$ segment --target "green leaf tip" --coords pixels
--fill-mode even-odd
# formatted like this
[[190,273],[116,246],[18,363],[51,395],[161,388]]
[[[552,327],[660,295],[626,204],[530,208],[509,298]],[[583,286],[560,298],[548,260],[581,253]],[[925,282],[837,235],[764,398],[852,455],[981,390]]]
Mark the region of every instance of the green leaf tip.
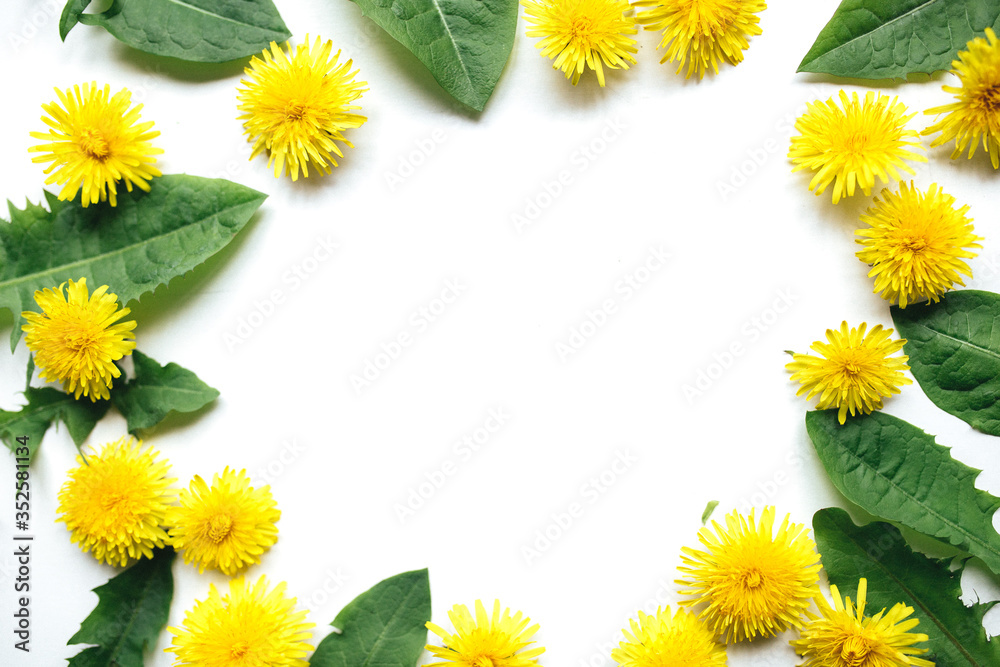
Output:
[[806,418],[807,432],[833,484],[849,500],[875,516],[899,523],[916,531],[945,542],[981,559],[995,573],[1000,574],[1000,534],[993,528],[992,517],[1000,505],[1000,499],[975,487],[975,481],[980,472],[952,458],[949,449],[936,443],[934,437],[909,423],[881,412],[852,417],[840,426],[835,410],[807,412]]
[[291,34],[271,0],[115,0],[107,11],[94,14],[83,13],[92,0],[69,0],[60,19],[60,34],[63,40],[76,23],[102,27],[126,45],[148,53],[196,62],[218,63],[231,61],[258,54],[273,42],[283,43]]
[[132,354],[135,373],[132,379],[114,384],[111,391],[113,404],[126,419],[128,431],[134,435],[141,430],[152,428],[161,422],[172,412],[187,413],[196,411],[209,404],[219,396],[219,392],[202,381],[192,372],[172,362],[164,366],[135,349]]
[[431,604],[428,569],[400,573],[382,581],[357,597],[341,610],[331,624],[341,632],[328,635],[319,645],[310,660],[311,667],[353,667],[357,665],[378,665],[382,667],[414,667],[426,643],[427,634],[426,623],[431,619]]
[[482,112],[496,85],[510,56],[514,41],[518,8],[518,0],[452,0],[446,3],[430,0],[351,0],[361,8],[362,15],[371,19],[421,61],[445,91],[462,103]]
[[701,517],[701,521],[702,525],[706,524],[719,504],[719,500],[710,500],[707,504],[703,512]]
[[[266,198],[265,194],[230,181],[183,175],[166,175],[153,180],[149,194],[137,190],[120,194],[117,207],[101,204],[84,208],[77,199],[71,202],[61,201],[46,191],[47,209],[29,202],[22,210],[10,204],[10,224],[0,223],[0,284],[0,309],[10,309],[14,320],[10,343],[13,351],[22,333],[23,311],[37,309],[33,292],[58,286],[65,280],[86,277],[90,286],[108,285],[122,305],[135,300],[196,267],[223,248],[240,232]],[[51,244],[52,238],[63,239],[63,243]]]
[[1000,28],[1000,3],[995,0],[843,0],[798,67],[797,71],[829,74],[839,77],[892,80],[904,80],[912,73],[931,73],[949,69],[958,51],[988,27]]
[[59,25],[59,32],[61,40],[65,42],[67,36],[74,26],[79,22],[84,11],[90,4],[92,0],[69,0],[61,13]]
[[70,667],[143,667],[143,652],[155,644],[160,632],[167,622],[173,591],[171,567],[175,554],[171,547],[154,550],[152,558],[144,558],[94,590],[99,599],[97,606],[81,624],[80,628],[66,644],[93,644],[68,660]]

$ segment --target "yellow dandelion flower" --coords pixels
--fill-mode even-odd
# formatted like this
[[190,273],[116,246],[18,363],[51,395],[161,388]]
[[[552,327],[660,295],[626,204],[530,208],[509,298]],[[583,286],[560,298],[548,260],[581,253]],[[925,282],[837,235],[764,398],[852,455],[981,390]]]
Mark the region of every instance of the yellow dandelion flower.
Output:
[[167,532],[162,528],[168,504],[174,500],[177,492],[170,486],[177,480],[167,477],[170,467],[168,461],[158,460],[158,452],[150,448],[143,449],[139,440],[124,437],[115,442],[106,444],[96,456],[77,457],[78,467],[69,471],[68,476],[58,495],[57,521],[64,522],[71,533],[71,541],[78,544],[84,552],[92,551],[95,558],[114,566],[123,566],[132,560],[152,556],[152,549],[164,546],[168,540]]
[[816,600],[822,616],[806,625],[799,639],[790,642],[798,654],[806,659],[801,667],[934,667],[934,663],[914,656],[927,653],[927,649],[912,648],[913,644],[928,640],[928,635],[909,633],[919,622],[917,618],[907,619],[913,612],[912,608],[898,602],[887,614],[884,609],[872,617],[864,616],[866,602],[867,580],[862,578],[859,582],[857,608],[848,597],[843,601],[836,586],[830,586],[834,602],[832,609],[821,595]]
[[586,66],[595,71],[600,86],[605,86],[604,66],[613,69],[626,69],[636,62],[633,54],[637,53],[636,40],[629,36],[638,33],[628,0],[521,0],[528,21],[533,25],[526,33],[528,37],[544,37],[537,45],[543,57],[554,58],[554,69],[560,69],[576,86]]
[[538,663],[536,658],[546,651],[543,647],[528,648],[535,641],[529,641],[539,628],[537,624],[527,627],[530,620],[519,612],[511,617],[509,607],[501,614],[499,600],[494,602],[492,616],[488,616],[483,603],[478,599],[475,604],[475,619],[465,605],[455,605],[448,615],[455,629],[454,633],[450,634],[434,623],[428,622],[426,627],[443,639],[443,647],[427,645],[426,649],[441,661],[424,666],[428,667],[456,665],[462,667],[535,667]]
[[623,630],[625,638],[611,654],[612,659],[623,667],[724,667],[726,663],[726,647],[716,642],[714,634],[693,614],[682,609],[672,614],[669,605],[666,609],[658,608],[655,616],[638,611],[638,621],[630,619],[631,632]]
[[713,635],[723,634],[727,641],[773,636],[791,627],[802,627],[803,616],[811,616],[810,601],[818,592],[819,556],[805,526],[791,523],[788,515],[774,535],[775,507],[765,507],[758,524],[753,510],[747,518],[735,511],[726,517],[726,528],[713,521],[714,533],[706,527],[698,531],[699,540],[706,550],[682,549],[683,566],[678,569],[687,576],[677,582],[687,587],[681,594],[695,596],[681,605],[706,604],[699,615],[707,624]]
[[211,487],[199,476],[194,477],[188,489],[181,490],[179,499],[180,505],[168,511],[166,523],[171,527],[169,532],[173,547],[183,554],[185,562],[194,562],[201,573],[207,568],[214,568],[231,577],[248,565],[259,563],[261,555],[277,541],[278,530],[275,525],[281,515],[267,485],[258,489],[252,488],[244,469],[237,473],[227,467],[221,475],[215,474]]
[[975,38],[967,44],[967,50],[959,52],[958,59],[952,63],[952,73],[961,78],[961,87],[943,86],[944,91],[954,95],[957,102],[927,110],[927,114],[947,114],[942,120],[924,130],[925,135],[942,132],[930,145],[936,147],[954,139],[956,145],[951,159],[956,159],[969,147],[968,158],[972,158],[981,139],[983,147],[989,154],[994,169],[1000,169],[1000,42],[991,28],[986,28],[986,38]]
[[305,622],[307,611],[294,611],[296,599],[284,597],[286,584],[282,582],[269,591],[266,577],[262,576],[252,586],[243,578],[230,580],[228,594],[224,596],[211,584],[207,600],[195,602],[194,608],[186,612],[183,628],[171,627],[172,645],[164,650],[175,653],[175,665],[195,665],[199,667],[308,667],[305,657],[314,647],[307,643],[314,624]]
[[856,253],[860,260],[872,266],[869,276],[875,278],[874,293],[881,293],[883,298],[904,308],[921,297],[935,302],[955,284],[964,285],[961,275],[972,277],[971,269],[963,259],[971,259],[977,255],[969,249],[982,247],[976,242],[982,239],[973,233],[972,220],[966,217],[969,206],[954,209],[955,198],[941,191],[937,184],[932,184],[926,194],[903,182],[898,193],[882,190],[882,200],[877,199],[861,218],[870,228],[856,230],[857,242],[864,247]]
[[792,360],[785,368],[794,374],[789,378],[802,384],[796,395],[807,393],[806,400],[810,400],[814,395],[819,394],[817,409],[837,408],[839,421],[843,425],[847,414],[867,414],[883,406],[882,398],[900,393],[900,386],[913,383],[902,372],[909,369],[908,356],[888,357],[903,348],[905,340],[889,340],[894,330],[877,325],[866,334],[867,324],[863,323],[857,328],[849,328],[845,320],[838,331],[829,328],[826,333],[827,342],[815,341],[810,347],[822,356],[795,353]]
[[680,73],[687,62],[686,79],[695,72],[700,80],[710,67],[717,75],[721,61],[736,65],[744,60],[743,51],[749,48],[748,37],[761,34],[758,14],[767,7],[765,0],[640,0],[633,3],[634,7],[647,10],[638,15],[636,21],[651,30],[663,30],[663,35],[658,48],[667,49],[660,62],[678,62],[676,73]]
[[253,145],[250,160],[266,150],[270,153],[268,168],[273,165],[275,176],[279,178],[283,171],[296,181],[301,167],[303,176],[308,178],[310,165],[327,175],[338,164],[334,156],[344,157],[336,141],[353,148],[353,144],[344,137],[344,130],[360,127],[367,119],[363,116],[352,112],[362,108],[351,104],[366,91],[366,82],[353,81],[358,71],[351,71],[352,60],[339,64],[340,51],[332,55],[332,41],[323,42],[319,36],[311,46],[308,34],[305,41],[287,54],[274,42],[262,52],[263,60],[254,56],[245,72],[249,77],[240,81],[245,89],[239,91],[239,108],[243,113],[237,119],[244,121],[245,133]]
[[92,401],[109,398],[112,381],[121,374],[114,362],[131,353],[135,347],[134,336],[135,321],[117,322],[131,311],[127,308],[118,309],[117,295],[107,294],[108,286],[104,284],[89,295],[85,277],[77,282],[69,280],[65,295],[63,291],[65,283],[58,288],[35,291],[34,297],[42,312],[23,311],[22,315],[28,322],[23,327],[26,345],[34,354],[34,364],[41,369],[40,377],[45,380],[62,382],[65,390],[76,398],[88,395]]
[[816,101],[807,105],[807,112],[796,120],[795,128],[800,134],[792,138],[788,156],[796,165],[792,172],[808,169],[816,172],[808,187],[819,195],[833,182],[833,204],[845,196],[853,196],[857,187],[870,196],[877,176],[886,184],[890,179],[901,180],[899,169],[914,175],[913,169],[904,160],[927,162],[926,157],[917,154],[906,147],[921,148],[916,131],[906,129],[906,124],[915,114],[906,115],[907,106],[885,95],[868,92],[861,103],[856,92],[850,97],[842,90],[840,94],[841,107],[832,98],[825,102]]
[[142,104],[131,107],[131,91],[123,89],[112,96],[108,85],[100,88],[93,82],[62,91],[55,88],[59,101],[41,105],[47,115],[40,118],[51,129],[47,132],[31,132],[29,136],[49,142],[27,149],[42,154],[31,160],[37,163],[51,163],[43,173],[52,174],[45,183],[64,185],[58,196],[60,200],[72,200],[82,187],[81,202],[83,206],[107,200],[114,207],[117,203],[117,183],[122,180],[130,193],[134,185],[144,191],[150,191],[149,180],[162,174],[153,164],[157,161],[151,156],[163,153],[149,142],[161,133],[152,130],[153,122],[138,123]]

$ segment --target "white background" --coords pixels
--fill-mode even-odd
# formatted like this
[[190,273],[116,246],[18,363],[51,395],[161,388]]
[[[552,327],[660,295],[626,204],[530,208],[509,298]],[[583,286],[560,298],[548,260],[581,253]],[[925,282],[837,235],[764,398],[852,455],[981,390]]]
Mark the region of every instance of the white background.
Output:
[[[278,3],[297,44],[308,32],[334,40],[371,86],[360,102],[369,122],[348,134],[355,145],[330,178],[275,179],[261,157],[249,163],[235,104],[241,65],[193,66],[131,51],[100,29],[80,25],[60,44],[56,3],[17,0],[4,9],[0,195],[18,205],[41,199],[44,176],[26,152],[52,90],[91,80],[131,89],[161,134],[163,172],[226,177],[271,195],[238,238],[216,258],[133,306],[139,349],[162,363],[176,361],[222,392],[217,404],[197,416],[173,418],[146,439],[171,461],[180,485],[233,465],[270,484],[282,512],[279,542],[249,574],[286,581],[322,637],[340,608],[377,581],[405,570],[430,567],[435,622],[444,625],[451,605],[496,598],[540,623],[546,666],[611,665],[607,649],[628,617],[655,599],[674,605],[680,546],[694,545],[706,501],[721,500],[716,515],[766,501],[804,524],[823,506],[848,506],[826,477],[804,433],[805,404],[787,378],[785,349],[802,351],[842,321],[891,324],[887,303],[873,293],[853,240],[859,214],[871,201],[863,195],[836,205],[807,191],[808,175],[793,173],[785,156],[793,122],[808,100],[835,95],[841,86],[794,70],[839,2],[773,2],[742,63],[698,83],[659,63],[658,33],[640,33],[637,67],[610,73],[604,90],[589,72],[575,89],[541,57],[520,18],[513,54],[484,114],[459,109],[412,56],[344,0]],[[76,454],[65,428],[49,430],[33,469],[32,654],[11,655],[12,558],[2,546],[1,663],[54,665],[83,648],[64,645],[98,600],[90,591],[116,573],[70,543],[64,524],[54,524],[57,493]],[[1000,291],[996,174],[985,158],[951,162],[950,147],[930,150],[915,179],[922,188],[935,181],[970,207],[985,249],[972,264],[978,288]],[[914,383],[885,408],[933,433],[963,462],[985,470],[976,484],[1000,495],[1000,444],[933,406]],[[728,649],[732,666],[793,665],[788,635]],[[223,576],[198,571],[178,560],[171,626]],[[0,406],[16,408],[28,354],[22,340],[12,356],[0,353]],[[915,111],[948,102],[943,75],[890,89]],[[402,332],[414,340],[360,395],[349,380]],[[577,352],[562,360],[556,349],[608,298],[617,309]],[[522,551],[574,502],[583,505],[583,515],[534,560]],[[394,508],[450,461],[457,471],[403,522]],[[454,449],[500,408],[510,420],[470,457]],[[416,322],[447,284],[457,280],[465,289],[425,330]],[[637,460],[600,494],[587,485],[613,463],[620,452]],[[997,586],[976,566],[964,581],[968,599],[998,597]],[[126,433],[114,412],[100,423],[88,442],[96,447]],[[665,267],[638,275],[652,247],[670,252]],[[164,631],[146,665],[171,665]],[[686,398],[684,389],[710,370],[715,377],[700,396]],[[533,203],[542,205],[531,225],[518,229],[511,219]],[[544,188],[565,169],[572,181],[552,200]],[[711,366],[736,342],[744,351],[724,368]],[[629,276],[649,279],[628,298],[619,283]],[[14,482],[12,459],[0,456],[0,478]],[[5,508],[0,540],[9,540],[13,508]],[[12,319],[0,315],[0,339],[6,341]],[[921,113],[910,124],[917,131],[933,121]],[[339,245],[332,257],[319,250],[325,242]],[[262,306],[277,291],[282,303]]]

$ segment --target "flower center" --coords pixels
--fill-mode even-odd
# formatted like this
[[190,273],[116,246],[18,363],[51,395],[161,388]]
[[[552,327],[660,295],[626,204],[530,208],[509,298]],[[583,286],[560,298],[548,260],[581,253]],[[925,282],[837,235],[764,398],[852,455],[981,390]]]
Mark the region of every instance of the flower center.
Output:
[[589,37],[593,29],[593,22],[591,18],[586,16],[581,16],[574,19],[571,25],[571,35],[576,38],[583,37]]
[[745,588],[751,589],[755,589],[759,587],[763,584],[764,578],[762,574],[758,569],[755,568],[743,574],[742,582]]
[[900,249],[905,252],[916,254],[920,254],[929,245],[926,239],[922,237],[905,237],[901,240]]
[[242,640],[233,644],[230,649],[230,655],[233,660],[239,660],[246,656],[250,651],[250,647],[249,642]]
[[295,121],[302,120],[306,114],[307,110],[306,104],[298,100],[293,98],[286,103],[284,113],[286,120]]
[[1000,85],[993,85],[986,88],[979,97],[979,103],[987,113],[992,113],[1000,111]]
[[105,511],[109,511],[113,510],[119,506],[125,498],[125,494],[119,491],[106,493],[101,499],[101,506]]
[[232,519],[226,514],[218,514],[211,517],[209,523],[209,529],[207,535],[208,539],[216,544],[220,543],[230,534],[232,527]]
[[98,337],[99,332],[88,326],[74,326],[65,331],[63,337],[63,343],[68,350],[78,354],[89,350],[94,347]]
[[841,657],[845,666],[850,667],[863,667],[867,661],[867,657],[871,651],[871,647],[869,643],[865,638],[857,636],[852,636],[844,642],[841,651]]
[[490,657],[486,656],[480,656],[475,659],[473,663],[474,667],[494,667],[494,662]]
[[100,133],[88,128],[82,131],[79,142],[82,151],[90,157],[94,159],[102,161],[110,155],[110,148],[108,142]]
[[844,140],[843,148],[846,152],[856,156],[861,156],[866,154],[872,147],[869,133],[864,130],[857,130],[848,134]]

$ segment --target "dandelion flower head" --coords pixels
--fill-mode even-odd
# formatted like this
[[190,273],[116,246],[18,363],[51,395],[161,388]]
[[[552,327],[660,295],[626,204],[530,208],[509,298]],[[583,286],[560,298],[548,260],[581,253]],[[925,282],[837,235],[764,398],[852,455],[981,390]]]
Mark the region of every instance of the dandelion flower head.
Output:
[[314,647],[308,643],[314,624],[305,622],[306,611],[295,611],[296,598],[285,597],[285,583],[280,583],[269,591],[267,578],[262,576],[252,585],[243,578],[230,580],[228,595],[221,595],[215,586],[211,584],[207,599],[196,602],[193,608],[187,611],[182,628],[169,627],[173,644],[164,650],[175,654],[175,664],[202,667],[309,667],[305,657]]
[[715,636],[696,615],[680,608],[673,615],[669,606],[664,609],[660,608],[652,615],[639,611],[638,620],[630,619],[630,629],[622,630],[625,638],[611,654],[612,659],[622,667],[724,667],[727,663],[725,646],[716,642]]
[[687,63],[686,79],[695,73],[700,80],[710,68],[717,75],[720,63],[738,64],[744,60],[744,52],[749,46],[748,37],[761,34],[758,14],[767,7],[765,0],[639,0],[632,5],[643,10],[637,17],[636,21],[651,30],[663,31],[659,47],[667,50],[660,62],[678,62],[678,75]]
[[261,555],[277,541],[278,531],[274,523],[281,517],[268,486],[253,488],[244,470],[237,472],[227,468],[220,474],[216,474],[210,487],[199,475],[194,477],[188,488],[180,491],[179,505],[170,509],[167,516],[172,546],[183,555],[185,562],[194,562],[201,573],[207,568],[219,569],[223,574],[232,576],[245,567],[260,562]]
[[536,658],[546,650],[542,647],[528,648],[534,642],[530,638],[540,629],[537,624],[529,626],[530,620],[519,612],[511,616],[509,607],[501,613],[500,601],[494,601],[492,614],[488,615],[483,603],[477,599],[474,618],[465,605],[455,605],[448,614],[455,631],[450,633],[433,623],[428,622],[426,627],[441,638],[444,646],[429,645],[425,647],[439,661],[428,664],[424,667],[536,667],[538,663]]
[[554,59],[554,68],[561,70],[576,86],[586,68],[595,71],[600,86],[605,86],[604,66],[613,69],[628,69],[630,64],[635,64],[636,40],[630,37],[638,32],[627,0],[522,0],[527,20],[533,25],[527,30],[527,36],[544,38],[537,44],[542,56]]
[[919,299],[937,302],[941,295],[956,284],[963,285],[962,275],[972,278],[972,271],[964,260],[974,258],[981,239],[974,234],[972,220],[966,217],[969,207],[954,208],[955,198],[943,192],[936,183],[925,193],[903,182],[897,194],[886,189],[861,218],[870,228],[857,230],[857,242],[864,247],[856,253],[860,260],[872,266],[869,276],[875,278],[875,293],[903,308]]
[[40,377],[45,380],[62,382],[65,390],[76,398],[87,396],[93,401],[109,398],[113,379],[122,374],[114,362],[130,354],[135,347],[134,336],[135,321],[118,322],[130,312],[128,308],[118,309],[117,295],[107,293],[108,285],[103,285],[90,294],[84,277],[75,282],[71,279],[64,294],[65,283],[57,288],[35,291],[34,298],[42,312],[23,311],[22,315],[28,323],[23,326],[26,345],[34,354],[34,364],[41,369]]
[[934,667],[934,663],[916,656],[927,653],[927,649],[913,648],[914,644],[927,641],[927,635],[908,632],[920,623],[917,618],[908,618],[914,610],[902,603],[897,603],[887,613],[884,609],[872,617],[865,616],[867,581],[862,578],[859,583],[857,607],[853,605],[849,597],[842,599],[836,585],[830,586],[835,605],[831,607],[821,595],[816,598],[822,616],[808,623],[802,630],[800,638],[790,642],[800,656],[804,657],[803,667]]
[[153,164],[157,161],[153,156],[164,152],[151,144],[151,140],[159,136],[160,132],[152,130],[153,122],[139,122],[142,105],[131,106],[131,92],[125,88],[111,96],[110,86],[98,87],[95,81],[64,90],[55,89],[59,101],[41,105],[46,114],[41,119],[49,128],[48,132],[30,132],[31,137],[47,142],[29,148],[29,152],[41,153],[31,161],[49,164],[44,173],[51,174],[45,183],[63,185],[58,196],[60,200],[72,200],[82,188],[81,202],[83,207],[107,200],[112,207],[117,205],[117,183],[123,181],[127,190],[131,193],[133,185],[144,191],[150,191],[149,180],[162,174]]
[[877,177],[887,184],[890,179],[901,180],[900,170],[913,174],[913,170],[905,160],[927,162],[925,157],[914,152],[911,148],[921,148],[916,131],[906,129],[906,124],[915,114],[906,115],[907,107],[885,95],[868,92],[862,101],[855,92],[849,97],[846,92],[840,91],[840,106],[832,98],[826,102],[816,101],[807,105],[807,112],[796,120],[795,127],[799,134],[793,137],[788,155],[796,165],[792,171],[807,170],[815,172],[808,187],[820,195],[832,184],[834,205],[844,196],[853,196],[858,188],[870,196]]
[[726,517],[725,528],[713,520],[711,531],[707,526],[699,531],[700,550],[685,547],[682,551],[683,565],[679,569],[685,577],[677,582],[686,587],[681,593],[692,597],[681,604],[703,606],[698,616],[704,620],[714,635],[724,635],[727,641],[773,636],[791,627],[801,627],[817,589],[820,566],[814,543],[804,525],[791,523],[788,515],[774,533],[775,509],[767,506],[757,522],[755,510],[747,517],[735,511]]
[[178,493],[170,486],[177,480],[167,477],[170,467],[168,462],[158,458],[158,452],[129,437],[105,445],[96,456],[77,457],[78,467],[69,471],[68,476],[58,495],[58,521],[64,522],[71,533],[71,542],[78,543],[83,552],[92,552],[95,558],[114,566],[123,566],[136,559],[152,557],[153,549],[165,546],[169,538],[163,527],[167,507]]
[[900,392],[899,387],[913,382],[902,373],[909,368],[907,355],[890,357],[902,348],[906,341],[902,339],[890,340],[893,330],[877,325],[868,332],[866,322],[855,328],[849,328],[845,320],[839,330],[827,329],[826,342],[816,341],[810,347],[822,356],[795,353],[792,360],[785,368],[792,373],[791,380],[802,384],[796,395],[806,394],[806,401],[819,394],[817,409],[837,408],[839,423],[844,424],[847,414],[866,414],[883,407],[882,399]]
[[994,169],[1000,169],[1000,41],[991,28],[986,28],[985,37],[976,38],[969,42],[965,51],[959,51],[958,60],[952,62],[953,72],[961,81],[961,87],[943,86],[944,91],[954,94],[956,102],[927,110],[927,114],[947,114],[937,122],[923,131],[925,135],[941,133],[932,143],[933,148],[955,139],[955,148],[951,157],[956,160],[968,147],[970,160],[981,142],[989,156]]
[[360,127],[367,119],[356,112],[361,107],[353,104],[366,90],[366,82],[354,81],[358,70],[351,71],[353,60],[339,63],[340,51],[332,55],[332,41],[323,42],[319,36],[311,45],[307,34],[305,42],[287,53],[274,42],[257,57],[252,58],[238,95],[241,120],[252,147],[251,159],[265,151],[269,152],[269,167],[273,167],[276,178],[286,172],[295,182],[301,169],[303,177],[308,177],[310,165],[322,173],[331,174],[330,165],[338,166],[336,158],[345,156],[336,142],[353,147],[344,135],[344,131]]

